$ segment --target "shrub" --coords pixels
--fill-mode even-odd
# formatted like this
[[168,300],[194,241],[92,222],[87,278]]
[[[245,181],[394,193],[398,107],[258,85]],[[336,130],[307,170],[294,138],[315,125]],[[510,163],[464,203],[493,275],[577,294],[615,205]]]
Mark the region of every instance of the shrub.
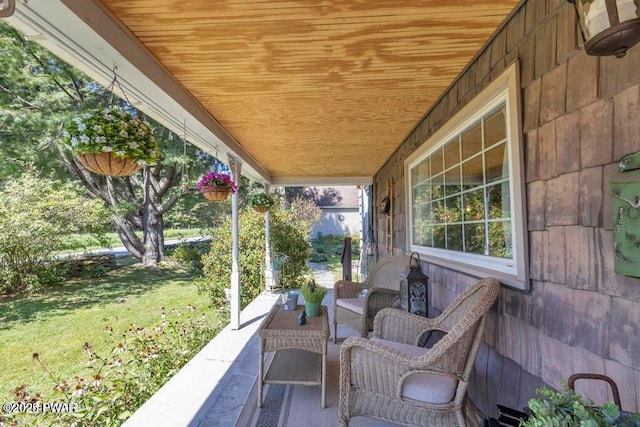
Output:
[[191,243],[183,242],[172,248],[167,251],[169,258],[183,265],[200,269],[203,267],[202,258],[210,249],[210,244],[207,242]]
[[318,263],[326,262],[328,261],[328,257],[326,254],[317,252],[314,252],[311,257],[310,260],[311,262]]
[[[265,239],[264,220],[261,216],[251,211],[243,211],[239,217],[239,258],[241,293],[241,307],[245,307],[250,302],[261,292],[264,267],[264,245]],[[230,283],[232,263],[232,224],[230,216],[226,216],[219,227],[212,230],[210,252],[202,256],[203,269],[204,277],[196,279],[195,283],[200,291],[208,294],[215,308],[223,311],[227,310],[227,301],[225,289],[230,287]]]
[[[280,285],[286,288],[299,288],[304,281],[304,274],[310,272],[306,264],[311,255],[310,235],[313,224],[321,214],[319,209],[302,200],[293,202],[288,209],[272,212],[270,219],[272,254],[278,254],[284,259],[280,275]],[[265,230],[264,225],[264,216],[255,212],[251,209],[246,209],[239,214],[239,260],[241,291],[241,307],[245,307],[250,302],[264,289]],[[208,294],[214,307],[224,311],[228,308],[225,289],[230,287],[232,249],[231,218],[227,216],[220,226],[211,233],[211,251],[202,257],[204,277],[195,280],[199,290]]]
[[103,241],[108,218],[105,210],[99,201],[84,198],[78,188],[71,184],[65,184],[42,178],[29,170],[18,179],[7,183],[0,193],[0,267],[0,291],[16,292],[39,288],[58,281],[59,276],[50,263],[53,258],[53,254],[63,246],[72,233],[83,231],[93,233]]
[[312,248],[309,242],[313,226],[321,218],[321,211],[312,201],[296,198],[287,209],[278,211],[270,216],[274,219],[271,226],[271,240],[274,252],[287,256],[282,268],[280,283],[284,288],[299,288],[304,282],[304,275],[310,272],[306,263],[311,259]]
[[58,378],[46,368],[38,353],[34,353],[33,358],[52,379],[53,391],[30,391],[26,385],[17,386],[14,392],[14,402],[33,405],[39,402],[66,404],[72,411],[59,413],[48,411],[31,414],[22,412],[0,415],[0,426],[4,422],[8,425],[29,426],[34,425],[119,426],[139,407],[165,383],[208,342],[217,334],[221,325],[210,320],[204,314],[197,316],[195,307],[188,305],[185,312],[175,309],[168,312],[162,307],[160,325],[149,329],[130,325],[126,331],[114,331],[108,325],[105,330],[114,348],[109,355],[101,355],[93,352],[90,343],[83,345],[93,372],[86,378],[77,375],[69,379]]
[[331,245],[338,244],[342,244],[343,241],[346,236],[342,235],[336,235],[332,234],[324,235],[322,233],[318,233],[317,236],[316,241],[321,244],[327,244]]

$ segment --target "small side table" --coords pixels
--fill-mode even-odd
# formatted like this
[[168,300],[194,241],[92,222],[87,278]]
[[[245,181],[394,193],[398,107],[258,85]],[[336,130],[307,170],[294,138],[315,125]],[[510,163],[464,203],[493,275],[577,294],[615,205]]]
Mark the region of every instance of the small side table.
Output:
[[[298,325],[298,317],[304,306],[299,304],[296,310],[285,311],[281,304],[276,304],[262,323],[258,332],[260,341],[259,346],[260,355],[259,360],[258,407],[263,407],[263,390],[264,384],[293,384],[317,386],[321,386],[321,407],[326,408],[326,382],[327,342],[329,335],[329,328],[327,306],[322,306],[318,317],[307,317],[306,325]],[[267,352],[275,352],[273,359],[266,373],[264,371],[264,360]]]

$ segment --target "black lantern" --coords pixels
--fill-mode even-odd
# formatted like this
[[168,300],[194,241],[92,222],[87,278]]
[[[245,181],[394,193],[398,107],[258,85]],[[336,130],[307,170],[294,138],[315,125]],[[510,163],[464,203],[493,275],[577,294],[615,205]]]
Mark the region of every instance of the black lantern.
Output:
[[400,275],[400,301],[401,309],[409,312],[427,317],[428,315],[428,277],[421,270],[419,255],[415,252],[411,255],[408,268]]
[[578,17],[581,29],[585,42],[585,49],[588,54],[600,56],[614,55],[619,58],[623,57],[628,49],[640,41],[640,0],[566,0],[574,4]]

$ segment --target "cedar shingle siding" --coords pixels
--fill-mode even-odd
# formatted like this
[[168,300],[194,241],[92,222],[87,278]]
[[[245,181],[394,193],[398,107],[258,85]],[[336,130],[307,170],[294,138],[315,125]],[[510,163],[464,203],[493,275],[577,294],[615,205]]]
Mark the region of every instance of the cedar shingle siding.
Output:
[[[640,411],[640,279],[614,274],[613,267],[612,202],[607,186],[617,171],[617,162],[623,155],[640,150],[640,46],[633,47],[624,59],[591,57],[584,53],[572,5],[563,0],[529,0],[522,5],[411,133],[375,177],[375,206],[384,197],[388,180],[394,178],[394,251],[396,255],[407,251],[403,160],[517,58],[520,63],[531,280],[531,295],[503,288],[497,307],[491,312],[486,337],[478,357],[470,395],[486,415],[494,415],[496,403],[522,408],[535,393],[535,388],[546,383],[557,388],[574,372],[596,372],[612,376],[620,388],[623,410]],[[431,279],[431,304],[439,311],[477,279],[430,264],[427,273]],[[610,399],[605,387],[592,386],[582,391],[596,399]],[[379,220],[376,226],[379,243],[384,235],[384,220]]]

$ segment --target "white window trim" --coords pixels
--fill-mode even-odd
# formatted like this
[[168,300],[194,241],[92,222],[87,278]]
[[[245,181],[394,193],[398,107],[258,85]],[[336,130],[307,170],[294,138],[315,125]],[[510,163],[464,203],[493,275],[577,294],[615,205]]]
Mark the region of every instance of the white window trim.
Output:
[[[406,231],[406,239],[412,252],[417,252],[425,257],[425,261],[466,273],[478,277],[494,277],[500,280],[503,284],[526,291],[530,290],[529,273],[528,242],[524,160],[522,139],[519,67],[515,61],[511,66],[471,101],[404,161],[407,226]],[[507,128],[510,177],[512,235],[514,241],[512,260],[413,245],[413,218],[411,180],[410,170],[450,140],[490,111],[502,102],[505,102]]]

